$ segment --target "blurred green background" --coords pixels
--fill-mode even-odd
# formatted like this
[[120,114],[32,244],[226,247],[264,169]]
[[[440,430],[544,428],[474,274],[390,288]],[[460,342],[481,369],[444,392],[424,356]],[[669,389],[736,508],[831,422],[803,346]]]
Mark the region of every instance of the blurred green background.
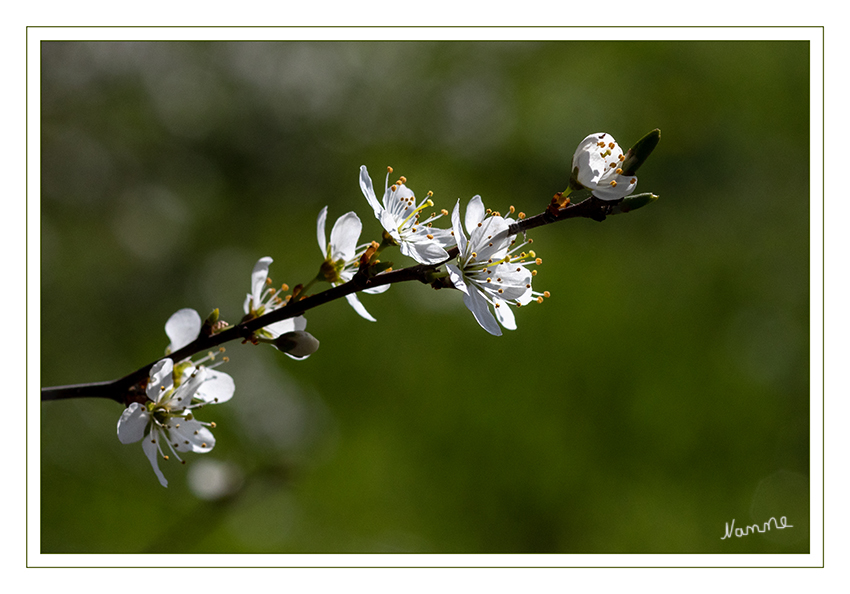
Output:
[[[358,167],[366,164],[379,188],[388,164],[421,196],[431,189],[438,209],[479,194],[492,209],[541,213],[554,193],[566,187],[571,153],[587,133],[610,132],[625,149],[653,127],[662,129],[661,144],[639,173],[638,190],[662,196],[650,207],[605,221],[573,220],[531,232],[543,261],[534,285],[553,297],[517,311],[518,330],[493,338],[478,326],[457,292],[408,283],[360,299],[379,322],[366,322],[342,300],[309,312],[309,329],[323,345],[310,359],[297,363],[268,348],[227,344],[237,396],[201,416],[218,424],[214,452],[162,467],[171,485],[161,488],[138,444],[120,445],[114,428],[123,409],[113,401],[72,400],[41,405],[41,544],[43,552],[447,552],[451,553],[806,552],[809,548],[809,45],[805,42],[165,42],[107,43],[49,42],[42,44],[41,375],[44,386],[115,379],[160,356],[168,342],[162,327],[172,312],[187,306],[238,322],[254,261],[269,254],[274,282],[307,282],[322,260],[315,240],[316,215],[327,204],[330,222],[353,209],[364,223],[363,241],[380,238],[380,229],[358,187]],[[725,524],[763,522],[786,515],[793,529],[724,540]]]

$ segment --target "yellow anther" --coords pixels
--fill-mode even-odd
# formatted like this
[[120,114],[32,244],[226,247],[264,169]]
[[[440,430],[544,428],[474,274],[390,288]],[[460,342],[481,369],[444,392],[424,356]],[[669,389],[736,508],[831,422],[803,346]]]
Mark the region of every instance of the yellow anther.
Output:
[[399,180],[402,184],[406,183],[407,180],[405,176],[400,176]]
[[434,238],[435,237],[431,234],[427,234],[426,236],[429,240],[433,240]]
[[224,361],[222,362],[229,362],[229,357],[225,356],[224,356],[222,360]]
[[169,461],[169,456],[167,455],[163,455],[163,459],[167,461],[168,459]]
[[549,298],[551,296],[549,291],[544,291],[543,296],[545,298]]
[[281,286],[281,291],[285,292],[289,290],[289,286],[285,283]]
[[206,442],[202,442],[201,447],[205,448],[207,447],[207,443]]
[[475,258],[477,257],[477,253],[473,251],[471,254],[472,257]]
[[[623,172],[624,171],[620,168],[618,168],[614,171],[619,175],[621,175]],[[612,166],[614,165],[613,163]]]
[[636,178],[632,178],[630,181],[631,184],[633,184],[637,182],[637,179]]
[[615,147],[615,143],[612,142],[608,144],[609,148],[612,149]]
[[445,209],[441,209],[441,214],[445,216],[448,215],[448,211]]
[[509,211],[512,215],[515,211],[515,208],[512,204],[510,207],[509,205]]
[[397,186],[395,184],[391,186],[391,189],[394,193],[397,189]]
[[226,351],[225,347],[221,346],[220,346],[218,350],[220,351],[218,352],[224,352]]
[[622,162],[623,161],[625,160],[625,156],[622,154],[621,154],[618,156],[618,160]]
[[616,187],[617,186],[617,182],[614,180],[613,179],[610,183],[611,188],[612,187]]
[[216,426],[217,426],[215,422],[211,422],[210,425],[212,428],[216,428]]
[[393,172],[393,168],[389,166],[387,168],[388,173],[392,173]]
[[616,167],[616,163],[613,163],[613,161],[610,165],[611,169],[612,168]]
[[265,284],[270,285],[272,284],[272,279],[267,277],[265,283]]
[[543,297],[538,297],[536,301],[538,302],[536,303],[541,303],[542,305],[543,301]]
[[526,218],[526,214],[524,212],[520,212],[518,215],[518,218],[521,220],[525,218]]
[[531,272],[532,276],[536,276],[538,272],[537,270],[532,270]]

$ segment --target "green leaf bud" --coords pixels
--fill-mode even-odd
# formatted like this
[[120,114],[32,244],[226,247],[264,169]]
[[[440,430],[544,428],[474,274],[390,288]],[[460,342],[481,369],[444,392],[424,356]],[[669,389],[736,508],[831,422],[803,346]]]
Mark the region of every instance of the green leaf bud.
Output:
[[646,160],[655,148],[660,140],[660,129],[654,129],[643,137],[626,153],[622,168],[624,176],[634,175],[637,170]]
[[643,193],[625,197],[622,201],[613,206],[611,211],[607,214],[620,214],[627,213],[652,203],[660,197],[650,193]]

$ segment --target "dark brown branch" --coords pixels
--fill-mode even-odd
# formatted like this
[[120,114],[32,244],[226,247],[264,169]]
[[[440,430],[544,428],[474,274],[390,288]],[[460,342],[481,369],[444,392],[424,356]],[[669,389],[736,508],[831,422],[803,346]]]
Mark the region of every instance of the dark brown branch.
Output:
[[[255,331],[276,322],[293,318],[326,303],[369,288],[415,280],[428,284],[433,280],[429,276],[444,264],[457,256],[458,251],[455,247],[448,250],[449,259],[437,265],[417,265],[369,277],[367,266],[362,266],[351,281],[319,293],[304,297],[296,297],[286,305],[256,318],[247,320],[218,333],[207,335],[203,333],[191,343],[167,356],[173,360],[180,361],[233,340],[250,340]],[[163,358],[161,357],[117,380],[111,381],[42,388],[41,397],[42,401],[84,397],[108,398],[126,406],[131,402],[145,399],[144,387],[151,368]],[[517,221],[510,226],[508,232],[511,236],[540,226],[579,217],[603,221],[614,204],[592,197],[578,203],[560,207],[555,204],[541,214]]]

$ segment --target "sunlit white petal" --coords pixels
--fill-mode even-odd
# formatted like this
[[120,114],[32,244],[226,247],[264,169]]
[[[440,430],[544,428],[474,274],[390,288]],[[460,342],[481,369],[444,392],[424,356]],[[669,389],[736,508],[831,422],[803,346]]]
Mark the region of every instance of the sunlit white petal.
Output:
[[202,326],[202,321],[198,312],[190,308],[185,308],[177,311],[167,320],[165,327],[165,331],[170,341],[167,351],[169,353],[179,350],[193,341],[198,337]]

